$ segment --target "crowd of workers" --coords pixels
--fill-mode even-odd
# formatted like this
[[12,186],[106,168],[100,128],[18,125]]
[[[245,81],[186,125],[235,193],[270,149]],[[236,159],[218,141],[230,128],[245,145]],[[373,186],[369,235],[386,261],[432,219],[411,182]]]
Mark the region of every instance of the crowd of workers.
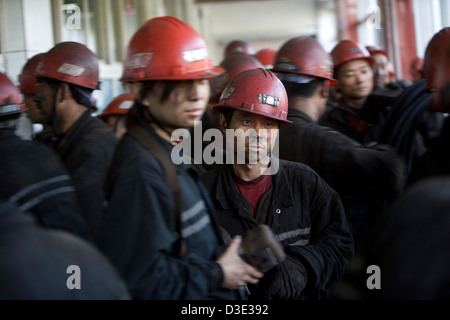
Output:
[[[82,43],[67,41],[29,59],[23,67],[17,87],[6,74],[0,74],[0,258],[0,299],[241,300],[309,300],[403,298],[433,299],[448,298],[446,254],[437,249],[447,247],[446,205],[450,181],[445,176],[450,173],[450,127],[446,116],[450,109],[450,27],[439,30],[429,42],[424,58],[411,61],[412,82],[396,78],[387,51],[376,46],[366,47],[352,40],[340,40],[329,54],[314,37],[294,37],[276,50],[267,48],[256,52],[244,41],[230,41],[218,66],[212,63],[205,40],[189,25],[175,17],[166,16],[149,19],[135,33],[128,44],[121,80],[125,91],[113,99],[99,116],[93,116],[92,92],[100,88],[97,56]],[[19,118],[25,114],[34,123],[42,124],[43,130],[27,141],[15,135]],[[367,288],[367,267],[375,265],[381,269],[381,289]],[[68,270],[71,265],[81,269],[82,291],[70,287]],[[181,164],[173,160],[175,148],[184,147]],[[267,226],[269,230],[249,240],[259,226]],[[195,132],[200,123],[200,136]]]

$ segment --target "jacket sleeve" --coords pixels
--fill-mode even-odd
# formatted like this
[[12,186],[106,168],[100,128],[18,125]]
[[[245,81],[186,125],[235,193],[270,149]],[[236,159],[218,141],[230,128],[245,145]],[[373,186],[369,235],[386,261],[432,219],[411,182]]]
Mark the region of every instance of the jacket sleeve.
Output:
[[303,194],[309,195],[309,202],[311,225],[310,237],[308,245],[290,245],[285,247],[286,253],[295,257],[307,269],[308,277],[308,282],[305,291],[303,295],[315,299],[324,299],[328,298],[329,290],[335,282],[341,278],[347,264],[353,256],[354,252],[354,242],[346,220],[345,213],[338,194],[332,189],[317,175],[312,174],[305,186],[308,191],[304,190]]
[[[257,289],[252,291],[250,298],[254,300],[301,300],[305,298],[304,290],[308,281],[308,272],[301,262],[292,255],[287,255],[284,261],[266,273],[262,279],[255,285]],[[250,286],[251,289],[254,286]]]
[[151,170],[151,172],[133,181],[116,181],[105,213],[104,222],[96,241],[101,249],[109,257],[125,280],[134,299],[160,299],[167,300],[204,299],[208,297],[209,292],[220,287],[223,279],[221,270],[215,262],[205,260],[194,253],[189,253],[179,258],[176,245],[177,237],[175,230],[175,219],[170,190],[168,186],[160,182],[166,178],[161,175],[162,170]]
[[394,149],[387,145],[378,144],[371,147],[366,147],[336,131],[323,127],[312,129],[299,136],[298,144],[302,149],[301,156],[305,158],[303,162],[314,170],[335,190],[341,194],[357,197],[361,199],[369,199],[395,195],[402,189],[405,182],[405,163],[397,154]]
[[71,159],[70,169],[70,173],[72,177],[76,191],[77,197],[89,229],[89,233],[92,237],[95,233],[100,221],[104,198],[103,191],[103,185],[107,169],[111,160],[116,141],[113,137],[109,140],[103,141],[94,136],[85,138],[74,153]]

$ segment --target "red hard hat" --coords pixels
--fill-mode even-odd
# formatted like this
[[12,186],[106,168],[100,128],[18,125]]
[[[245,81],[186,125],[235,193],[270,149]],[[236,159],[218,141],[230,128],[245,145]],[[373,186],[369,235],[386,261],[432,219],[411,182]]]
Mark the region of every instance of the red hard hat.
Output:
[[333,48],[331,52],[331,56],[333,60],[334,65],[334,69],[335,69],[344,63],[350,61],[358,59],[366,59],[372,66],[373,62],[373,59],[367,49],[363,46],[356,42],[352,40],[342,40]]
[[250,55],[230,55],[221,62],[220,66],[225,69],[225,73],[215,78],[211,79],[212,94],[211,95],[210,102],[215,104],[219,102],[220,96],[222,92],[227,85],[235,76],[243,71],[251,69],[260,68],[264,68],[264,66],[254,57]]
[[96,116],[99,118],[105,118],[111,116],[122,116],[126,114],[132,106],[136,97],[133,94],[129,93],[122,93],[111,100],[110,102],[100,115]]
[[426,85],[428,90],[433,90],[436,70],[436,64],[442,52],[444,51],[443,48],[450,40],[450,26],[442,29],[434,35],[428,44],[425,52],[424,59],[423,72],[424,70],[424,76],[426,80]]
[[377,46],[366,46],[366,48],[371,56],[372,56],[379,53],[384,55],[385,56],[389,59],[389,55],[388,55],[387,51],[384,50]]
[[25,104],[24,104],[20,93],[18,88],[5,74],[0,72],[0,116],[4,116],[9,115],[20,113],[26,110]]
[[331,57],[323,48],[318,41],[311,37],[300,36],[289,40],[279,49],[275,59],[273,71],[277,73],[282,77],[281,74],[291,74],[302,75],[321,78],[330,80],[332,85],[336,83],[336,81],[333,77],[333,63]]
[[258,59],[264,67],[269,69],[272,68],[274,63],[277,52],[276,50],[268,48],[267,48],[259,50],[255,55],[254,53],[254,57]]
[[287,123],[292,123],[287,119],[288,107],[288,100],[286,91],[282,83],[274,73],[264,68],[245,70],[234,77],[224,90],[220,98],[219,104],[213,108],[218,111],[226,109],[239,109],[251,113],[260,115]]
[[253,55],[254,51],[252,47],[246,42],[242,40],[234,40],[227,44],[225,48],[224,53],[224,57],[226,57],[232,54],[244,54]]
[[376,54],[381,54],[385,56],[387,58],[388,62],[387,66],[389,74],[389,77],[390,79],[394,77],[395,75],[394,68],[392,64],[389,60],[389,56],[387,52],[387,51],[384,50],[377,46],[366,46],[366,48],[371,56],[373,56]]
[[46,53],[41,65],[37,72],[37,77],[44,77],[58,80],[94,90],[99,89],[99,69],[97,57],[90,49],[83,44],[77,42],[68,41],[58,43]]
[[37,81],[36,72],[43,60],[45,55],[44,53],[39,53],[30,58],[23,67],[21,74],[19,76],[19,89],[22,94],[31,94],[37,92]]
[[140,27],[133,36],[128,46],[126,59],[124,63],[123,82],[130,82],[154,80],[190,80],[212,78],[224,72],[222,68],[214,66],[210,59],[208,50],[204,39],[188,24],[174,17],[167,16],[153,18],[149,20]]

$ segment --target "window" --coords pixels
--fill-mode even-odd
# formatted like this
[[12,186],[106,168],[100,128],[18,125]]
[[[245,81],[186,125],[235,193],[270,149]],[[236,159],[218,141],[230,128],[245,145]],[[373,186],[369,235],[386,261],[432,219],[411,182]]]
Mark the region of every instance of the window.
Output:
[[449,16],[450,8],[450,0],[440,0],[442,20],[442,27],[450,27],[450,14]]
[[414,14],[416,36],[417,50],[418,56],[423,57],[428,43],[437,31],[438,32],[442,28],[441,13],[441,3],[449,1],[431,0],[427,1],[417,0],[413,0],[414,9],[415,15]]

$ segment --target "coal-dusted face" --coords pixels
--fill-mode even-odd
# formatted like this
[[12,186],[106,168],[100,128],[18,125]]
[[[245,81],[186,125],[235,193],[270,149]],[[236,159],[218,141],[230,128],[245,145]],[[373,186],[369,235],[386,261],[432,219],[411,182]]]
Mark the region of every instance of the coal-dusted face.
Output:
[[237,109],[233,113],[229,125],[224,115],[221,115],[220,119],[222,131],[226,129],[227,144],[228,152],[234,152],[240,164],[241,163],[254,163],[258,162],[269,156],[278,136],[279,121],[271,118]]
[[42,112],[37,106],[36,102],[35,101],[35,95],[34,93],[24,94],[24,102],[26,106],[27,110],[25,111],[28,117],[32,123],[42,123],[43,119]]
[[34,98],[35,103],[38,110],[40,110],[42,118],[42,123],[48,125],[52,125],[52,119],[56,101],[55,100],[58,87],[57,84],[52,81],[49,81],[43,78],[38,78],[37,85],[38,89]]

